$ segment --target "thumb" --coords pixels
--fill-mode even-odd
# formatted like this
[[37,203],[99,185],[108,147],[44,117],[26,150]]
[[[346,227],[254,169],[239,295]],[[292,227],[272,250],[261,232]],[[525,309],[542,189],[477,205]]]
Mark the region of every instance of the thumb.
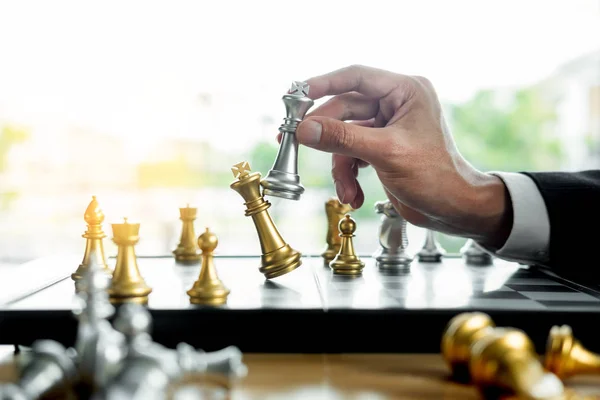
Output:
[[302,121],[299,125],[296,131],[296,136],[299,143],[315,149],[331,153],[340,154],[360,159],[369,162],[371,157],[381,152],[382,146],[384,146],[383,133],[381,129],[345,122],[331,118],[323,117],[309,117]]

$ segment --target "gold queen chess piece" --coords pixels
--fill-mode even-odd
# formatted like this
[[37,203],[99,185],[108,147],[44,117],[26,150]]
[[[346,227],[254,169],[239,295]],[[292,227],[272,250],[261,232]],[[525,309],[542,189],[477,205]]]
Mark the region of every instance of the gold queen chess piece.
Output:
[[252,217],[259,238],[262,254],[260,271],[268,279],[275,278],[293,271],[301,265],[301,253],[290,247],[282,238],[268,212],[271,203],[265,200],[260,191],[260,180],[261,176],[260,172],[250,173],[250,165],[245,161],[232,166],[232,171],[236,180],[229,186],[240,194],[245,201],[245,215]]
[[207,228],[198,238],[198,245],[201,250],[202,260],[202,267],[198,278],[191,289],[187,293],[192,304],[211,305],[221,305],[226,303],[230,290],[223,284],[218,276],[214,263],[213,253],[218,245],[218,237]]
[[180,219],[182,222],[182,229],[179,244],[173,252],[176,261],[184,264],[193,263],[197,263],[201,257],[197,242],[194,226],[194,222],[197,217],[197,208],[193,208],[188,205],[185,207],[180,209]]
[[335,274],[355,276],[362,274],[362,271],[365,265],[356,254],[353,244],[354,233],[356,230],[356,223],[348,213],[340,220],[338,226],[339,229],[341,240],[340,250],[334,259],[328,264]]
[[300,178],[298,174],[298,144],[295,133],[299,123],[302,121],[307,112],[314,103],[314,101],[308,97],[309,85],[304,82],[293,82],[290,91],[285,95],[282,98],[286,111],[286,117],[279,129],[282,135],[277,156],[271,169],[261,183],[264,189],[264,196],[274,196],[291,200],[299,200],[305,190],[300,182]]
[[82,262],[77,269],[71,276],[72,280],[75,281],[76,290],[79,290],[79,284],[85,275],[90,265],[93,264],[101,267],[109,276],[112,272],[106,262],[103,240],[107,235],[103,232],[102,225],[105,217],[103,212],[99,206],[96,196],[92,196],[92,199],[87,208],[84,214],[84,219],[87,224],[87,231],[81,236],[86,239],[85,251]]
[[328,228],[326,238],[327,247],[321,255],[326,266],[332,261],[339,251],[341,244],[341,237],[338,233],[338,226],[339,222],[344,216],[346,214],[352,211],[352,209],[348,204],[343,204],[336,198],[331,198],[325,202],[325,208],[328,224]]
[[134,246],[139,242],[139,235],[140,223],[129,223],[126,217],[123,223],[118,224],[112,224],[113,236],[113,241],[118,247],[117,258],[111,283],[107,291],[112,304],[127,303],[147,304],[148,300],[148,296],[152,291],[141,275],[137,263],[137,258],[135,253]]

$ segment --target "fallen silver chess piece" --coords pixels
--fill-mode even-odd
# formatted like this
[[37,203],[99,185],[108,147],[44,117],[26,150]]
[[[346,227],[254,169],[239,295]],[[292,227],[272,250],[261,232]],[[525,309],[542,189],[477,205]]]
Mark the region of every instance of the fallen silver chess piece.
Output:
[[99,265],[91,265],[82,280],[77,305],[73,311],[79,322],[75,347],[66,349],[61,343],[50,340],[37,340],[25,355],[23,362],[18,368],[18,382],[0,385],[0,400],[35,400],[51,395],[77,389],[90,394],[89,398],[111,400],[124,399],[131,400],[138,399],[157,400],[167,399],[170,391],[185,378],[194,377],[229,388],[239,380],[245,377],[247,373],[240,350],[233,346],[214,352],[204,352],[182,342],[175,349],[170,349],[153,341],[150,332],[152,320],[150,313],[145,306],[134,304],[122,304],[112,326],[107,319],[115,313],[106,293],[108,277]]

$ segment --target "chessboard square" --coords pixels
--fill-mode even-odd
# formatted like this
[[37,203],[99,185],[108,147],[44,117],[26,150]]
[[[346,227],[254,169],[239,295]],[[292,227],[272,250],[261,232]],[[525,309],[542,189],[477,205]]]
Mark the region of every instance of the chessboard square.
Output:
[[505,283],[512,285],[549,285],[558,286],[562,285],[558,282],[550,279],[539,277],[541,278],[511,278]]
[[525,296],[534,300],[541,301],[568,301],[595,302],[600,303],[600,299],[585,293],[581,292],[536,292],[522,291],[521,293]]
[[506,284],[506,286],[516,291],[523,292],[548,292],[552,293],[567,292],[577,292],[577,290],[566,286],[560,285],[540,285],[518,284]]
[[543,305],[536,301],[528,299],[508,299],[504,300],[492,299],[473,299],[469,302],[469,306],[474,309],[489,310],[538,310],[546,308]]
[[587,310],[592,309],[600,311],[600,303],[587,301],[578,301],[556,300],[539,300],[538,302],[543,305],[547,308],[551,309],[564,310],[573,310],[577,311],[583,309]]
[[525,300],[529,298],[524,295],[515,291],[491,291],[487,292],[473,293],[471,298],[476,299],[497,299],[502,300],[506,299],[519,300]]

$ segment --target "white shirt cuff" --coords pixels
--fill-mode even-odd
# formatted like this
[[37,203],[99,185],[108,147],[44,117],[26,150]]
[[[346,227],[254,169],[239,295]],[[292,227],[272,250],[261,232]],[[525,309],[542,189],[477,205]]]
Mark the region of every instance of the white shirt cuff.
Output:
[[485,247],[483,248],[500,258],[524,264],[542,264],[548,260],[548,252],[550,237],[550,222],[545,203],[542,196],[533,180],[524,174],[503,172],[489,172],[502,179],[510,195],[513,211],[513,225],[509,236],[503,247],[495,251]]

